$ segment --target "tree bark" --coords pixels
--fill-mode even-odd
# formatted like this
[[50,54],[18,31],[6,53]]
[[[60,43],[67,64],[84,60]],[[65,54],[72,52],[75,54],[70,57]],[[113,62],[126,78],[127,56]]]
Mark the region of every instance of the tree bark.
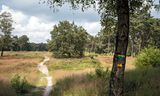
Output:
[[123,96],[124,86],[123,87],[124,83],[124,75],[126,60],[126,55],[128,44],[129,27],[129,9],[128,0],[118,0],[116,1],[117,5],[117,9],[118,21],[118,28],[116,36],[116,46],[114,55],[113,60],[113,65],[110,78],[110,83],[109,96]]
[[2,46],[1,51],[1,56],[3,56],[3,54],[4,48]]

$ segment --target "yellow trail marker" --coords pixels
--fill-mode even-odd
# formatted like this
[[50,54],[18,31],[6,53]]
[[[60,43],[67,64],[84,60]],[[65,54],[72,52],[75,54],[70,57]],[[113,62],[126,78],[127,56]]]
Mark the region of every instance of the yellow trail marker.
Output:
[[122,68],[122,64],[118,64],[117,66],[118,68]]

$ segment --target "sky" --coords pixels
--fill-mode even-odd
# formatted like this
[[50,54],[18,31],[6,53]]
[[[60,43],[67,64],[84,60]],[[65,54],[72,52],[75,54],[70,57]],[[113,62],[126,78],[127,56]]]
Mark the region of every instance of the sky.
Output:
[[[77,10],[72,10],[70,6],[68,5],[63,6],[62,8],[58,8],[59,10],[55,12],[54,13],[52,8],[51,10],[46,4],[39,4],[39,0],[0,0],[0,8],[1,12],[8,11],[12,14],[12,17],[14,21],[13,25],[14,29],[12,33],[12,35],[22,36],[23,35],[27,35],[29,38],[31,43],[32,42],[38,43],[45,42],[51,37],[50,32],[55,24],[58,24],[59,21],[67,20],[74,23],[79,26],[83,26],[87,31],[89,33],[94,36],[99,32],[101,28],[100,21],[100,16],[97,12],[97,11],[91,8],[86,10],[83,12],[82,13],[81,9]],[[152,10],[152,15],[157,18],[160,18],[160,12],[156,12],[155,10]]]

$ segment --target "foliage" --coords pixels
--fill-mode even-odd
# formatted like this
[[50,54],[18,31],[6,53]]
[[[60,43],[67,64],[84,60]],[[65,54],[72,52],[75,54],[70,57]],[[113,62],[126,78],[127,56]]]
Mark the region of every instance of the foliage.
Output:
[[13,29],[12,22],[13,24],[12,15],[8,12],[4,12],[0,14],[0,46],[2,53],[1,51],[1,56],[3,56],[3,52],[6,47],[8,47],[11,41],[11,32]]
[[[65,77],[65,78],[60,80],[56,83],[54,87],[55,89],[52,91],[51,96],[108,96],[104,93],[108,91],[108,84],[107,84],[109,79],[105,79],[108,78],[109,76],[109,75],[106,70],[99,68],[96,74],[91,73],[83,76],[75,75],[69,77]],[[125,77],[124,88],[125,88],[124,92],[124,96],[159,96],[160,92],[160,82],[159,84],[160,79],[159,74],[160,70],[157,68],[150,68],[148,69],[138,69],[132,70],[125,72]],[[100,73],[100,74],[102,73],[104,75],[97,75]],[[108,74],[108,76],[106,75]],[[104,78],[105,76],[106,78]],[[97,73],[98,71],[98,74]]]
[[29,37],[27,35],[23,35],[19,37],[18,36],[14,36],[11,38],[12,40],[11,44],[8,49],[5,50],[9,51],[11,50],[12,51],[47,51],[48,50],[47,45],[46,43],[30,43],[29,41]]
[[104,27],[106,28],[101,29],[100,33],[99,31],[97,38],[99,39],[96,39],[97,41],[95,52],[98,53],[113,53],[114,49],[115,42],[114,38],[115,40],[115,31],[116,29],[114,25],[115,25],[114,22],[115,22],[112,18],[112,20],[105,21],[105,23],[109,24],[106,26]]
[[[74,76],[67,77],[63,79],[58,81],[54,87],[54,91],[52,91],[51,96],[97,96],[97,92],[96,81],[95,83],[96,78],[94,74],[90,73],[92,74],[76,75],[72,75]],[[93,83],[95,84],[92,84]]]
[[130,28],[129,45],[129,50],[132,55],[134,54],[138,54],[141,50],[147,47],[154,46],[158,47],[159,49],[159,42],[160,44],[159,40],[160,41],[158,37],[160,36],[159,32],[160,34],[159,23],[160,19],[158,19],[151,17],[150,12],[148,10],[151,8],[147,6],[143,6],[142,9],[136,11],[138,12],[131,14],[130,24]]
[[54,26],[54,27],[53,31],[51,31],[51,41],[49,41],[49,49],[53,52],[55,57],[82,57],[84,52],[87,36],[87,34],[86,30],[82,27],[77,27],[73,22],[72,24],[67,21],[61,21],[63,22],[59,22],[59,24]]
[[146,69],[138,69],[129,71],[125,73],[125,83],[124,85],[125,89],[124,92],[125,90],[124,94],[125,92],[124,96],[159,96],[160,92],[160,85],[159,80],[160,82],[159,72],[160,72],[159,68],[150,68]]
[[19,40],[17,41],[21,51],[26,50],[28,47],[29,37],[28,39],[27,35],[23,35],[17,39]]
[[[130,29],[129,38],[128,55],[136,56],[134,55],[136,55],[142,50],[145,48],[152,46],[156,46],[154,47],[160,48],[160,29],[159,27],[160,23],[160,19],[151,17],[150,14],[146,8],[147,7],[143,7],[143,8],[135,13],[131,14],[130,17]],[[117,21],[113,18],[108,18],[104,21],[101,21],[102,25],[103,26],[104,26],[98,34],[96,38],[95,36],[93,39],[95,43],[94,45],[95,49],[94,52],[99,53],[112,53],[114,52],[115,38],[115,31],[117,30],[115,21],[116,23]]]
[[19,76],[20,75],[16,75],[12,78],[11,82],[12,86],[15,90],[17,94],[24,94],[28,92],[29,92],[29,90],[31,86],[27,81],[26,79]]
[[29,51],[48,51],[48,48],[47,43],[29,43]]
[[96,78],[100,80],[97,81],[100,81],[100,84],[97,84],[98,96],[106,96],[106,95],[108,92],[109,84],[108,80],[109,80],[110,73],[108,68],[106,69],[105,69],[101,67],[99,69],[98,67],[95,71]]
[[160,55],[160,49],[154,48],[147,48],[149,49],[145,49],[137,56],[136,65],[139,67],[160,67],[160,57],[159,59]]
[[[83,12],[85,9],[92,8],[97,8],[99,13],[100,15],[101,13],[101,18],[102,20],[107,18],[108,17],[115,17],[117,12],[116,11],[116,0],[40,0],[40,3],[47,3],[50,8],[54,8],[55,9],[57,7],[61,7],[66,3],[70,4],[70,5],[73,9],[77,9],[81,8]],[[145,1],[143,0],[128,0],[129,2],[130,8],[130,12],[136,11],[137,9],[141,7],[143,2]],[[147,2],[151,3],[155,0],[147,0]]]

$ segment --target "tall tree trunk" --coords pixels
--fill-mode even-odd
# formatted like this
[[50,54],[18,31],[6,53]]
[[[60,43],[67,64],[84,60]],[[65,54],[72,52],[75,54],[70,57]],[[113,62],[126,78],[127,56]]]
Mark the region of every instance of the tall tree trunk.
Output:
[[3,54],[4,48],[2,46],[1,51],[1,56],[3,56]]
[[118,28],[116,36],[116,45],[113,61],[113,65],[111,73],[110,81],[110,85],[109,96],[123,96],[124,86],[123,87],[124,83],[124,75],[126,60],[126,55],[128,43],[129,27],[129,11],[128,0],[117,0],[117,6],[118,22]]

